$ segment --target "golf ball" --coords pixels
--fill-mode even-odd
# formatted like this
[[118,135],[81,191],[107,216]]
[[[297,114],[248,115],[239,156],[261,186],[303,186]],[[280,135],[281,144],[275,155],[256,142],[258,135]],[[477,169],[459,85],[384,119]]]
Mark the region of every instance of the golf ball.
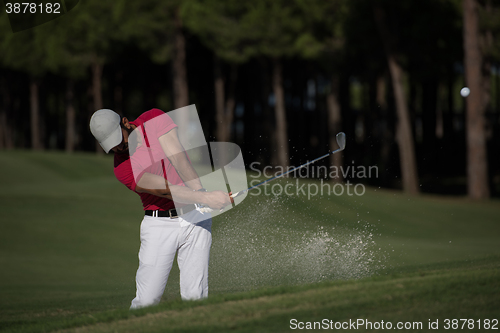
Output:
[[467,97],[470,93],[470,89],[467,87],[463,87],[460,92],[461,96],[463,97]]

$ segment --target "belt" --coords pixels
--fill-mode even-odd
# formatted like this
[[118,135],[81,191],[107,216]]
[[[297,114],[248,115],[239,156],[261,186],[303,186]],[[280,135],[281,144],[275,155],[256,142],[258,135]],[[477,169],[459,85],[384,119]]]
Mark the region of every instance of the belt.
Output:
[[145,215],[155,217],[163,217],[176,218],[181,215],[185,214],[191,211],[196,209],[196,205],[192,204],[187,204],[189,205],[186,205],[181,208],[177,208],[171,209],[167,211],[155,210],[145,210]]

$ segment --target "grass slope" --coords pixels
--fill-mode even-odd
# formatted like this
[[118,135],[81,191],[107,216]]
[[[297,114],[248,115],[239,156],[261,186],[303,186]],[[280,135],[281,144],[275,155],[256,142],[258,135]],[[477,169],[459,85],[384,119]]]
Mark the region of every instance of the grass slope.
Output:
[[[187,303],[183,306],[177,303],[152,308],[135,316],[133,312],[125,319],[79,327],[64,332],[169,332],[272,332],[289,331],[294,318],[294,324],[312,322],[322,322],[325,318],[329,323],[356,321],[360,319],[374,323],[390,322],[395,329],[398,322],[410,323],[415,332],[420,322],[424,331],[428,331],[429,319],[433,322],[438,320],[440,331],[445,331],[445,319],[461,318],[474,319],[477,328],[477,319],[499,319],[500,300],[498,296],[500,292],[500,257],[470,262],[461,262],[445,267],[421,267],[415,272],[394,274],[355,281],[337,281],[299,287],[277,288],[251,293],[244,293],[230,297],[215,297],[207,301]],[[362,332],[371,327],[362,325],[356,328]]]
[[[244,203],[214,219],[210,274],[211,298],[201,305],[179,302],[178,270],[172,269],[162,305],[144,312],[163,312],[150,328],[161,330],[165,311],[176,311],[177,323],[165,321],[179,329],[225,329],[236,323],[238,329],[245,329],[247,318],[259,331],[268,324],[280,331],[287,328],[283,319],[303,313],[303,321],[317,318],[350,318],[346,314],[389,320],[396,317],[407,320],[427,309],[436,318],[442,315],[438,307],[428,306],[450,291],[457,292],[454,300],[443,305],[443,315],[450,315],[454,306],[464,314],[489,315],[487,308],[492,304],[498,309],[498,284],[498,258],[489,258],[483,266],[470,266],[477,258],[500,254],[500,207],[498,200],[475,202],[462,198],[428,196],[410,197],[397,192],[369,188],[363,197],[317,195],[309,199],[305,196],[249,195]],[[127,309],[135,291],[134,279],[137,262],[141,205],[138,197],[113,178],[111,157],[85,154],[40,153],[16,151],[0,153],[0,265],[0,330],[18,332],[47,331],[111,320],[116,325],[126,325],[118,321],[133,316]],[[418,295],[432,289],[436,298],[416,296],[417,305],[413,305],[412,296],[398,298],[402,308],[391,308],[392,301],[384,303],[382,293],[395,297],[390,288],[402,284],[401,293],[412,290]],[[247,311],[242,307],[233,319],[224,316],[233,305],[224,303],[226,299],[250,301]],[[215,312],[214,306],[222,309],[215,322],[195,320],[197,310]],[[367,297],[367,308],[355,300],[349,303],[349,287],[361,298]],[[309,313],[297,300],[302,298],[319,303]],[[297,286],[320,281],[342,280],[367,277],[361,280],[344,282],[327,282],[309,287]],[[456,301],[473,298],[477,291],[479,304]],[[436,263],[440,263],[422,277],[417,273]],[[282,307],[278,300],[289,295],[288,306]],[[275,304],[263,312],[252,310],[263,308],[266,302]],[[131,321],[141,327],[146,324],[137,318]],[[462,261],[456,268],[451,267],[453,261]],[[294,179],[285,179],[278,182],[283,185]],[[323,293],[330,296],[319,302]],[[303,181],[307,184],[319,184],[314,181]],[[491,296],[482,295],[487,288]],[[450,270],[440,270],[450,264]],[[479,291],[476,286],[485,286]]]

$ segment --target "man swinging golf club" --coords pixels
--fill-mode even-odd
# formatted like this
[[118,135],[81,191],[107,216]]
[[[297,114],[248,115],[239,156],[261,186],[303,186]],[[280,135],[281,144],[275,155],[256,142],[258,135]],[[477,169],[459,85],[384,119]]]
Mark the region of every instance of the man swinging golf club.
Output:
[[[211,214],[200,210],[196,203],[214,209],[221,209],[231,204],[231,199],[227,193],[222,191],[207,192],[203,187],[178,138],[178,127],[169,116],[159,109],[152,109],[142,114],[132,122],[111,110],[104,109],[95,112],[90,121],[90,130],[106,153],[114,152],[114,172],[117,179],[131,190],[139,195],[143,204],[144,216],[140,229],[139,267],[136,276],[136,297],[132,300],[131,309],[158,304],[164,291],[176,252],[180,273],[180,291],[183,300],[193,300],[208,297],[208,267],[211,242]],[[129,139],[135,129],[138,129],[137,139],[142,150],[135,147],[133,152],[129,155]],[[134,172],[131,158],[141,159],[139,163],[147,164],[140,173]],[[148,131],[146,133],[144,125],[147,121]]]

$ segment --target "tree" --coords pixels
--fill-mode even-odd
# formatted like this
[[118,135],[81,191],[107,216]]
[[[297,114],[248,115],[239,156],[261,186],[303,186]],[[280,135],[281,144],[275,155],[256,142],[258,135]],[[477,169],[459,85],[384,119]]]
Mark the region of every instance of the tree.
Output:
[[477,1],[480,38],[479,42],[483,61],[482,73],[483,79],[483,90],[485,111],[491,107],[491,78],[492,64],[500,62],[500,42],[499,38],[495,38],[500,32],[500,21],[498,18],[500,14],[500,4],[497,0],[495,3],[491,0],[484,0],[483,3]]
[[[65,135],[65,149],[67,153],[74,152],[77,138],[76,123],[77,112],[75,106],[75,81],[84,77],[86,73],[85,68],[80,65],[85,61],[85,57],[76,52],[70,48],[70,39],[75,38],[72,34],[73,29],[68,26],[68,22],[64,20],[56,20],[43,25],[37,28],[44,35],[45,45],[47,51],[47,55],[44,60],[49,71],[62,76],[66,82],[64,96],[66,126]],[[99,89],[95,89],[94,94],[101,94]],[[95,99],[101,99],[101,104],[103,99],[99,97]]]
[[180,108],[189,105],[189,91],[187,78],[186,57],[186,43],[183,28],[183,23],[180,14],[180,8],[175,8],[174,21],[173,61],[172,65],[174,86],[174,108]]
[[[326,96],[328,136],[328,143],[331,150],[335,149],[337,144],[336,139],[336,134],[342,130],[342,116],[340,98],[340,69],[345,56],[344,47],[345,40],[344,31],[344,27],[348,11],[347,2],[344,0],[334,0],[326,2],[319,0],[299,0],[297,3],[301,11],[304,22],[304,26],[296,43],[299,55],[304,59],[312,59],[318,61],[322,69],[326,71],[330,77],[330,86]],[[342,154],[334,154],[330,156],[330,164],[334,166],[339,170],[343,164],[343,158]],[[342,176],[341,171],[338,174],[340,178],[335,180],[340,181]]]
[[[351,89],[348,81],[352,76],[369,87],[368,93],[369,100],[362,115],[363,125],[363,132],[374,141],[367,147],[368,141],[364,142],[366,152],[357,154],[366,163],[377,164],[380,169],[386,170],[392,167],[393,161],[392,157],[395,140],[394,117],[392,100],[388,99],[391,95],[387,78],[388,74],[386,57],[374,18],[371,0],[348,0],[347,5],[347,11],[342,28],[342,32],[344,39],[343,58],[339,68],[342,69],[344,84],[343,89]],[[345,112],[344,123],[348,131],[354,131],[356,116],[355,112]],[[383,172],[379,181],[384,184],[389,185],[393,179],[387,172]],[[342,104],[350,110],[351,98],[347,92],[338,96],[345,99]],[[372,154],[373,150],[378,153]]]
[[[73,143],[71,136],[73,124],[73,116],[72,95],[71,88],[73,84],[72,80],[82,75],[82,70],[90,70],[91,76],[91,86],[92,106],[89,110],[88,120],[93,112],[104,107],[102,93],[102,79],[104,67],[110,56],[113,42],[119,40],[122,31],[120,19],[115,13],[116,8],[114,3],[95,0],[80,2],[77,8],[54,21],[42,26],[35,28],[36,31],[53,33],[46,35],[48,56],[46,60],[52,71],[58,72],[67,71],[67,87],[66,94],[67,132],[70,136],[67,140],[67,150],[71,152]],[[96,140],[95,149],[98,154],[103,154],[102,149]]]
[[277,154],[277,164],[286,168],[289,164],[289,159],[288,130],[285,105],[285,96],[283,82],[283,60],[299,54],[300,44],[312,39],[309,34],[303,35],[304,27],[304,17],[299,6],[297,1],[291,1],[279,0],[275,1],[267,0],[257,0],[250,3],[249,14],[257,38],[255,42],[256,43],[259,54],[271,59],[272,67],[272,87],[274,98],[275,120],[276,124],[275,128],[276,142],[275,146]]
[[470,90],[470,95],[466,98],[467,132],[467,168],[468,192],[470,197],[476,199],[483,199],[489,197],[486,147],[485,128],[484,110],[485,110],[484,96],[482,92],[483,85],[482,70],[483,61],[479,42],[480,38],[479,32],[478,11],[476,0],[463,0],[464,20],[464,53],[465,73],[466,83]]
[[[272,61],[272,87],[274,98],[276,140],[277,164],[284,167],[289,166],[288,151],[288,134],[283,83],[283,59],[298,54],[298,46],[303,26],[303,18],[296,1],[284,1],[257,0],[250,2],[229,1],[224,3],[187,1],[190,14],[197,14],[187,23],[191,29],[201,36],[202,40],[212,48],[218,57],[233,63],[243,62],[251,56],[256,55],[264,56]],[[227,120],[231,120],[232,110],[224,110],[222,99],[223,93],[222,88],[224,79],[219,78],[218,59],[214,63],[215,82],[218,113],[218,121],[222,120],[223,123],[220,128],[219,137],[227,137]],[[207,22],[199,22],[203,19]]]
[[1,24],[5,29],[0,29],[3,30],[0,41],[0,47],[3,51],[0,55],[0,63],[12,69],[27,73],[30,78],[29,88],[30,104],[30,113],[31,145],[32,149],[37,150],[44,149],[43,130],[43,123],[40,112],[39,88],[41,79],[47,70],[44,61],[46,54],[46,49],[43,43],[43,39],[36,29],[29,29],[13,34],[7,26],[6,15],[0,18]]
[[0,149],[5,148],[10,149],[14,148],[14,130],[13,125],[8,116],[11,114],[11,96],[7,82],[9,82],[9,78],[7,76],[6,70],[2,70],[0,73],[0,100],[2,101],[0,105],[0,124],[3,124],[0,127]]
[[[186,2],[175,0],[158,1],[154,0],[135,1],[127,0],[121,0],[116,3],[115,17],[120,21],[121,29],[120,39],[125,42],[137,44],[141,49],[150,53],[153,62],[161,64],[170,61],[172,70],[173,105],[175,109],[189,105],[189,92],[186,59],[186,42],[182,12]],[[178,122],[179,128],[186,128],[188,119],[180,117]]]
[[389,69],[396,106],[398,120],[396,132],[396,137],[399,149],[400,157],[400,163],[403,181],[403,188],[407,193],[415,194],[419,192],[417,167],[415,153],[412,130],[410,119],[409,111],[403,87],[403,70],[397,59],[397,54],[393,44],[394,38],[387,25],[385,11],[379,3],[373,2],[373,12],[386,55],[387,63]]
[[[328,126],[329,144],[330,150],[333,150],[336,144],[336,137],[335,133],[341,132],[342,124],[341,108],[339,98],[339,90],[340,80],[338,76],[334,72],[331,77],[331,85],[330,89],[327,94],[328,122]],[[341,154],[331,154],[330,157],[330,164],[336,167],[337,170],[340,170],[343,165],[343,158]],[[342,172],[338,172],[339,179],[336,180],[339,181],[342,179]]]
[[[216,115],[216,136],[218,141],[229,141],[235,106],[235,87],[237,79],[238,66],[247,61],[256,54],[255,39],[248,3],[240,1],[227,1],[223,2],[215,0],[204,1],[198,0],[189,0],[183,8],[182,15],[188,29],[198,36],[203,43],[215,53],[213,63]],[[228,71],[224,71],[224,64],[228,64]]]

